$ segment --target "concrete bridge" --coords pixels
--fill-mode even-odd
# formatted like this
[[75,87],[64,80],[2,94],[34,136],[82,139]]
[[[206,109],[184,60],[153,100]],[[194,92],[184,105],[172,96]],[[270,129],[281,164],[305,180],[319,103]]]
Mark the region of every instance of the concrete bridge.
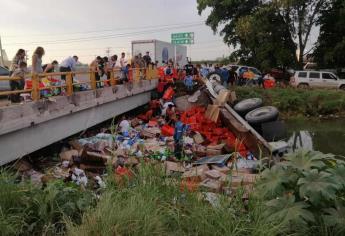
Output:
[[145,104],[150,101],[151,91],[156,88],[157,82],[156,78],[151,80],[144,80],[134,83],[131,89],[127,89],[124,85],[118,85],[89,91],[75,92],[70,96],[57,96],[50,99],[42,99],[38,101],[30,102],[20,105],[5,107],[0,108],[0,165],[5,164],[42,148],[60,140],[82,131],[88,128]]

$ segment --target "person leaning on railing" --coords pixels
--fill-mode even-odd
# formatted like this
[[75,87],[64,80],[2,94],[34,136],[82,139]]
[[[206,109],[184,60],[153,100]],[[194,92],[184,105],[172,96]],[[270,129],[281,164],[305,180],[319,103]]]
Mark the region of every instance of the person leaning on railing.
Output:
[[50,73],[54,72],[55,68],[56,65],[57,67],[58,63],[55,59],[54,61],[53,61],[50,63],[43,65],[42,68],[44,73]]
[[[20,80],[10,80],[10,85],[11,91],[19,90],[23,90],[24,89],[25,81],[25,75],[27,71],[27,63],[23,61],[19,63],[19,68],[15,69],[12,74],[11,77],[12,78],[20,78]],[[10,97],[11,102],[15,103],[19,103],[20,101],[20,93],[15,93],[17,94],[11,94]]]
[[[76,65],[78,61],[78,56],[72,56],[74,57],[69,57],[62,61],[60,65],[60,72],[68,72],[75,71],[76,69]],[[61,79],[64,80],[66,80],[66,75],[61,75]]]

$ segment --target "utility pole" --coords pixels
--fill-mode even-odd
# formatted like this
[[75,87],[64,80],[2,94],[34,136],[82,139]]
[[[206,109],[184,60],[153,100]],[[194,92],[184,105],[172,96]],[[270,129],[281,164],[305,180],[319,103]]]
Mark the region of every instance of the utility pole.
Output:
[[1,40],[1,35],[0,37],[0,47],[1,61],[1,66],[4,66],[3,50]]
[[110,56],[110,47],[107,47],[106,50],[106,54],[109,59]]

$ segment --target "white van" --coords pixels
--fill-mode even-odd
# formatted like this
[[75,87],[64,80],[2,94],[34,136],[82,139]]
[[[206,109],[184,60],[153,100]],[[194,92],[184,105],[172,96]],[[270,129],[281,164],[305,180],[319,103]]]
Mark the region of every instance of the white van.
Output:
[[302,88],[306,88],[310,87],[315,88],[334,88],[341,89],[345,90],[345,80],[339,79],[335,74],[331,72],[321,71],[295,71],[293,77],[291,77],[290,81],[290,85],[294,87]]

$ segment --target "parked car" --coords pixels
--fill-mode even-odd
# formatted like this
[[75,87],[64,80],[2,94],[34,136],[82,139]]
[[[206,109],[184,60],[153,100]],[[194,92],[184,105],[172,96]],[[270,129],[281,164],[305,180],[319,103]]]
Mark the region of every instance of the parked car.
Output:
[[[9,81],[5,80],[0,80],[0,91],[6,91],[10,90]],[[4,67],[0,66],[0,76],[9,76],[10,73],[9,70]]]
[[336,88],[345,90],[345,80],[341,79],[331,72],[321,71],[296,71],[290,80],[290,85],[294,87],[303,88],[313,87],[314,88]]
[[277,83],[289,84],[290,78],[293,74],[294,73],[290,73],[289,70],[287,70],[280,68],[272,68],[269,72],[274,79],[275,79]]
[[262,74],[257,68],[248,66],[236,65],[231,64],[226,66],[227,69],[230,70],[234,69],[236,72],[239,77],[239,75],[241,70],[243,70],[251,72],[255,75],[254,79],[256,80],[260,78],[262,75]]

